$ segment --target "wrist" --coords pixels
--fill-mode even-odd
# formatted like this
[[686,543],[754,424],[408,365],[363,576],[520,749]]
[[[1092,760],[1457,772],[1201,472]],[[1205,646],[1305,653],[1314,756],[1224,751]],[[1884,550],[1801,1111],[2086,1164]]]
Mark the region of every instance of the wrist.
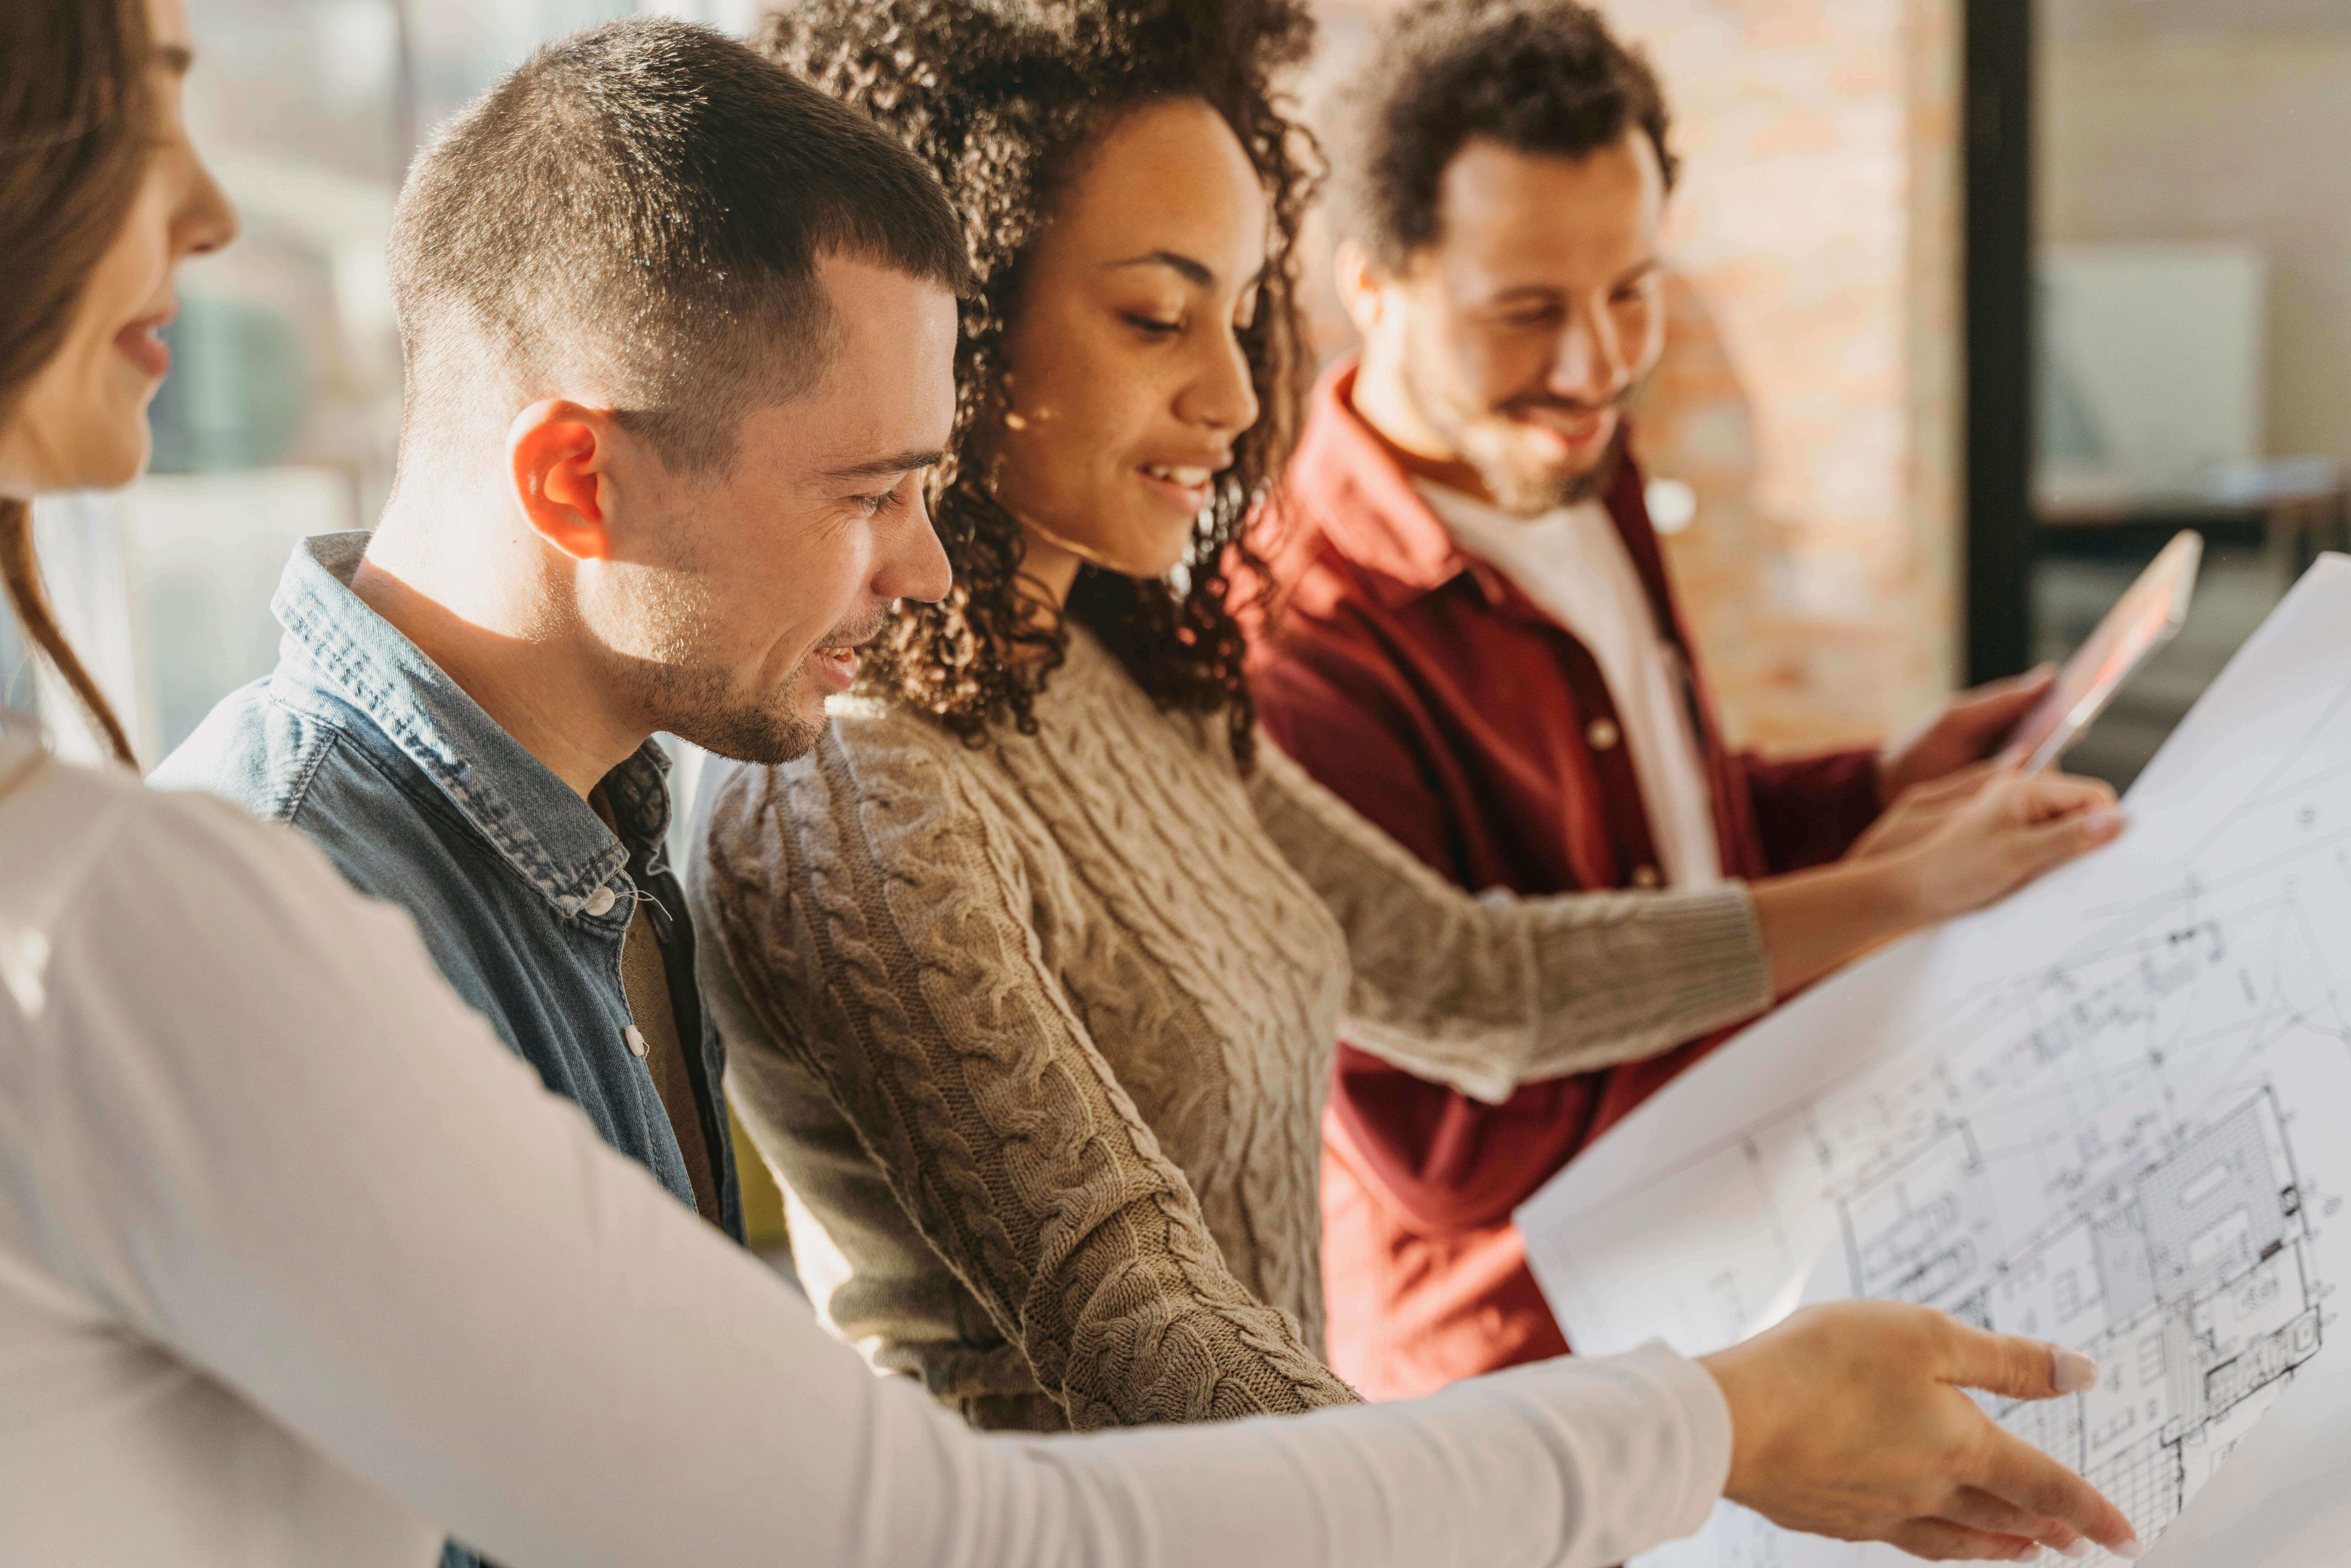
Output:
[[1753,1357],[1744,1344],[1697,1358],[1697,1364],[1712,1378],[1720,1395],[1729,1418],[1730,1436],[1730,1459],[1721,1495],[1729,1500],[1742,1502],[1753,1496],[1760,1455],[1768,1446],[1768,1403],[1749,1363]]
[[1943,913],[1935,894],[1935,882],[1927,857],[1913,846],[1864,862],[1879,878],[1876,894],[1886,908],[1888,921],[1900,933],[1939,919]]
[[1893,938],[1940,917],[1930,866],[1917,846],[1910,846],[1842,864],[1854,882],[1847,891],[1853,909],[1865,913],[1872,943]]

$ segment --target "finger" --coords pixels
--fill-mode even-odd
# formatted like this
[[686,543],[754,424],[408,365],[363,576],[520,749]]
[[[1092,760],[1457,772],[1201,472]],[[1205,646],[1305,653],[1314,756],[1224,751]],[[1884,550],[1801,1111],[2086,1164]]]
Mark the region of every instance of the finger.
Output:
[[2077,1561],[2090,1556],[2095,1549],[2094,1543],[2071,1529],[2053,1521],[2050,1529],[2040,1537],[2043,1545],[2054,1551],[2066,1559]]
[[2039,1553],[2038,1542],[2023,1537],[1980,1531],[1938,1519],[1909,1520],[1888,1533],[1887,1542],[1911,1555],[1930,1560],[2025,1561]]
[[2096,1363],[2082,1353],[2028,1337],[1996,1333],[1955,1321],[1947,1323],[1944,1380],[2016,1399],[2042,1399],[2094,1388],[2100,1378]]
[[2120,812],[2107,807],[2043,821],[2019,830],[2012,835],[2017,867],[2028,878],[2038,875],[2060,864],[2115,841],[2127,824]]
[[1901,798],[1901,804],[1938,804],[1972,798],[1990,783],[2012,771],[2012,767],[1996,758],[1970,764],[1933,779],[1911,786]]
[[1965,715],[1970,721],[1987,727],[2001,722],[2012,722],[2044,695],[2055,677],[2054,666],[2044,664],[2022,675],[1987,684],[1962,694],[1950,708],[1952,715]]
[[2127,1518],[2089,1483],[2044,1453],[1996,1427],[1990,1433],[1981,1473],[1971,1482],[1976,1488],[2027,1512],[2059,1523],[2126,1559],[2137,1559],[2143,1550]]
[[2084,811],[2109,809],[2117,803],[2111,785],[2098,779],[2072,775],[2052,774],[2020,779],[2017,788],[2022,791],[2031,820],[2041,821]]
[[2055,1521],[2030,1513],[2010,1502],[1974,1487],[1962,1487],[1941,1505],[1939,1517],[1949,1522],[1989,1532],[2034,1540],[2066,1555],[2085,1555],[2088,1550],[2076,1531]]

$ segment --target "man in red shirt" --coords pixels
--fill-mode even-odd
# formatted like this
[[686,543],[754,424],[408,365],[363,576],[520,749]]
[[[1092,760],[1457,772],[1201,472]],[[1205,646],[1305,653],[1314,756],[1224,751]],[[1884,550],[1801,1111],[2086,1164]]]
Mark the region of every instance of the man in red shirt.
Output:
[[[1980,758],[2041,692],[2039,678],[1965,697],[1906,747],[1773,762],[1725,746],[1663,567],[1622,409],[1662,349],[1658,224],[1676,169],[1655,77],[1573,0],[1420,0],[1392,21],[1356,90],[1353,145],[1343,147],[1341,288],[1364,346],[1320,385],[1291,473],[1273,572],[1281,607],[1259,652],[1259,705],[1273,737],[1316,776],[1432,866],[1468,887],[1533,894],[1765,879],[1841,857],[1897,792]],[[1645,1061],[1524,1087],[1501,1105],[1481,1103],[1343,1044],[1326,1131],[1323,1195],[1329,1350],[1333,1366],[1374,1398],[1414,1396],[1463,1376],[1567,1350],[1527,1268],[1510,1212],[1595,1135],[1719,1040],[1719,1035]]]

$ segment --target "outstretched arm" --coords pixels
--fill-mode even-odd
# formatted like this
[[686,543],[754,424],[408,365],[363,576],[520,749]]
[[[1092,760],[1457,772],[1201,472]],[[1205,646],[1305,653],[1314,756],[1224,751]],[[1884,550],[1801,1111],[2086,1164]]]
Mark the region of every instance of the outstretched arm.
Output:
[[[26,824],[22,788],[0,816],[11,841],[53,851],[0,899],[14,954],[42,953],[39,985],[19,962],[0,991],[0,1252],[26,1301],[73,1302],[214,1381],[220,1417],[279,1426],[400,1504],[513,1565],[772,1564],[1296,1568],[1463,1563],[1598,1568],[1698,1525],[1727,1477],[1766,1512],[1871,1534],[1926,1506],[2123,1543],[2128,1530],[2074,1477],[1994,1428],[1948,1388],[1972,1370],[1924,1338],[1830,1319],[1707,1373],[1661,1349],[1479,1379],[1416,1405],[1332,1409],[1301,1417],[1038,1441],[977,1437],[902,1381],[874,1378],[761,1267],[693,1218],[536,1081],[442,985],[404,914],[357,899],[311,848],[207,801],[141,802],[91,833],[86,811]],[[0,1411],[0,1446],[44,1440],[38,1409]],[[1880,1307],[1914,1329],[1937,1318],[1918,1308]],[[2033,1347],[1979,1336],[2022,1364]],[[1842,1418],[1805,1423],[1806,1401]]]
[[1773,998],[1771,968],[1749,890],[1736,883],[1689,893],[1592,893],[1523,899],[1502,892],[1474,896],[1437,874],[1322,786],[1269,741],[1260,745],[1250,793],[1259,817],[1287,859],[1331,908],[1345,931],[1354,970],[1343,1034],[1352,1043],[1479,1099],[1499,1103],[1520,1082],[1595,1070],[1658,1051],[1765,1009]]
[[1520,1082],[1599,1069],[1651,1054],[1753,1015],[1881,942],[1998,899],[2052,868],[2111,841],[2122,829],[2105,786],[2054,774],[2027,779],[1992,764],[1915,790],[1842,862],[1782,876],[1694,891],[1580,893],[1526,898],[1498,890],[1473,896],[1433,872],[1267,742],[1250,789],[1259,821],[1344,927],[1355,969],[1344,1033],[1349,1040],[1420,1076],[1498,1104]]

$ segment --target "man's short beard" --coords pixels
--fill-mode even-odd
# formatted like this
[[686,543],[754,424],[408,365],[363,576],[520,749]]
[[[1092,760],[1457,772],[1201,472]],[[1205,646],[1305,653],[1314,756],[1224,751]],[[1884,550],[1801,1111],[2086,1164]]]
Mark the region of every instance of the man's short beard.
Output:
[[[1473,469],[1498,507],[1517,516],[1529,517],[1603,497],[1614,485],[1627,446],[1623,412],[1639,386],[1629,387],[1612,405],[1618,413],[1617,425],[1602,457],[1590,469],[1562,476],[1527,473],[1510,464],[1505,455],[1479,451],[1474,421],[1456,417],[1443,398],[1431,395],[1421,381],[1416,360],[1407,359],[1400,379],[1402,390],[1426,424],[1452,444],[1463,462]],[[1488,409],[1483,417],[1501,419],[1495,410]]]
[[656,674],[655,711],[665,716],[665,729],[713,754],[735,760],[770,766],[806,756],[820,739],[829,722],[820,700],[814,717],[807,716],[796,700],[814,675],[810,664],[823,651],[859,647],[880,636],[893,611],[884,605],[862,622],[840,623],[803,658],[775,698],[763,702],[747,698],[723,667],[686,659],[661,667]]
[[[821,737],[826,722],[820,705],[811,717],[797,701],[811,674],[806,658],[779,690],[765,693],[747,689],[726,664],[708,652],[720,643],[716,611],[704,578],[682,568],[666,575],[657,599],[646,606],[635,643],[651,653],[627,659],[617,677],[632,686],[635,699],[655,727],[720,757],[760,764],[781,763],[806,755]],[[845,628],[828,635],[838,642]]]
[[[747,700],[726,671],[710,665],[685,667],[664,664],[651,674],[649,698],[665,730],[715,756],[765,766],[790,761],[806,755],[820,740],[827,720],[821,712],[810,718],[789,705],[789,697],[771,705]],[[786,692],[799,686],[798,673]]]
[[1469,457],[1499,507],[1517,516],[1531,516],[1603,497],[1614,485],[1625,451],[1625,430],[1621,418],[1602,457],[1592,468],[1562,477],[1524,475],[1499,461],[1483,465]]

